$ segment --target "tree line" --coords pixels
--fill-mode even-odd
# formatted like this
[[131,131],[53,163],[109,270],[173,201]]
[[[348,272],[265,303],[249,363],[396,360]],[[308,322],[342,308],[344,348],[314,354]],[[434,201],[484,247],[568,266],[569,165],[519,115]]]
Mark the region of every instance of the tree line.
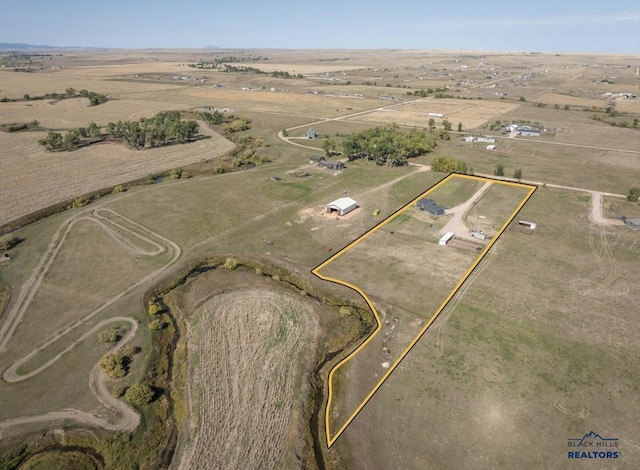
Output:
[[44,95],[32,96],[29,94],[24,94],[22,99],[11,98],[3,97],[0,102],[33,101],[35,100],[54,99],[59,100],[82,97],[87,98],[90,106],[96,106],[109,100],[105,94],[89,91],[85,89],[78,91],[71,87],[66,89],[64,93],[59,93],[55,92],[51,93],[45,93]]
[[50,131],[45,139],[38,140],[40,144],[50,151],[65,151],[74,150],[81,147],[110,138],[124,141],[131,147],[137,149],[148,147],[159,147],[167,145],[188,143],[199,138],[199,124],[194,120],[181,120],[180,111],[162,112],[151,118],[142,118],[137,121],[127,121],[109,122],[105,127],[92,122],[88,126],[69,130],[66,134]]

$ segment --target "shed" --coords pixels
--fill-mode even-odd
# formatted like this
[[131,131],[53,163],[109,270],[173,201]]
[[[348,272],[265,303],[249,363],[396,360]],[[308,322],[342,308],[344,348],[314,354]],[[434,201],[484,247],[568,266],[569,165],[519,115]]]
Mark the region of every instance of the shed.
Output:
[[448,232],[440,238],[439,243],[440,246],[446,246],[454,237],[454,233],[452,232]]
[[311,155],[309,158],[309,163],[314,164],[318,164],[326,160],[324,156],[315,155]]
[[537,226],[537,224],[536,223],[520,220],[519,222],[518,220],[518,225],[530,228],[531,230],[535,230]]
[[352,211],[358,207],[357,202],[353,199],[349,197],[342,197],[326,205],[326,212],[329,213],[336,212],[340,215],[343,216]]
[[326,168],[332,170],[340,170],[344,169],[344,163],[341,161],[332,162],[328,161],[320,161],[318,165],[319,167]]
[[625,225],[633,229],[638,230],[640,229],[640,218],[632,219],[628,219],[628,218],[624,220]]
[[312,129],[309,129],[306,131],[306,135],[307,139],[315,139],[317,136],[316,132]]
[[486,146],[486,150],[494,150],[496,149],[496,145],[494,144],[490,144]]
[[434,200],[430,199],[423,198],[416,203],[416,207],[421,210],[427,212],[432,215],[438,217],[436,216],[444,215],[445,211],[444,207],[437,205]]

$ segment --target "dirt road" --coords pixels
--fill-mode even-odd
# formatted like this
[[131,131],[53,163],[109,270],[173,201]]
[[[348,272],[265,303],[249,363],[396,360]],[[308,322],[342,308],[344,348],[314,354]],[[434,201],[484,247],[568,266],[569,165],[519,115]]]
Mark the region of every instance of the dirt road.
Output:
[[452,232],[455,233],[456,238],[466,239],[472,241],[477,242],[477,239],[471,236],[469,232],[469,229],[463,221],[464,215],[472,208],[474,204],[493,184],[492,182],[486,182],[475,194],[464,203],[446,211],[446,214],[453,215],[453,216],[439,232],[442,235],[448,232]]
[[591,200],[591,204],[590,211],[589,215],[591,220],[596,223],[606,225],[623,225],[622,221],[618,219],[608,219],[603,216],[603,193],[593,191],[590,192]]

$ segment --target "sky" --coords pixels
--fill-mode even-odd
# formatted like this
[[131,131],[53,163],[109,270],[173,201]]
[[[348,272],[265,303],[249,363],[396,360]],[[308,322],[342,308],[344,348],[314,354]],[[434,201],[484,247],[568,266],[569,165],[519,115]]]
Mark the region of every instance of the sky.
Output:
[[450,49],[544,52],[640,53],[640,0],[537,0],[533,1],[457,0],[442,1],[408,0],[381,1],[377,0],[268,1],[258,0],[154,0],[63,0],[55,3],[50,0],[4,1],[0,2],[0,42],[23,43],[58,46],[125,48],[203,48],[211,45],[226,48],[356,49]]

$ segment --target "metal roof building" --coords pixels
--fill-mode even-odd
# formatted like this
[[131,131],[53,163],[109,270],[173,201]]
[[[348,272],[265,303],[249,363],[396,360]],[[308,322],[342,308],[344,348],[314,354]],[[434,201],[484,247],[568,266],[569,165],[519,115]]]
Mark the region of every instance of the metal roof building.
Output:
[[625,225],[633,229],[639,230],[640,228],[640,218],[636,219],[628,219],[628,218],[624,220]]
[[421,210],[425,211],[434,216],[444,215],[445,211],[445,208],[436,204],[434,200],[430,199],[423,198],[416,203],[416,207]]
[[326,212],[329,213],[336,212],[340,215],[343,216],[352,211],[358,207],[357,202],[353,199],[349,197],[342,197],[326,205]]

